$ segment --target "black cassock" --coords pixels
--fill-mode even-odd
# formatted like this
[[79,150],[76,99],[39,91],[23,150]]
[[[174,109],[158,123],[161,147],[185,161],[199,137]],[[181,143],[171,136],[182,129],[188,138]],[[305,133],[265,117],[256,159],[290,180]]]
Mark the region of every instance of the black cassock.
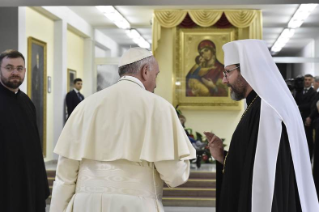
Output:
[[[225,167],[217,162],[217,212],[250,212],[251,208],[253,171],[254,161],[257,142],[258,132],[260,117],[261,100],[258,96],[255,100],[257,94],[253,91],[247,96],[246,101],[247,105],[252,104],[243,116],[238,125],[233,135],[225,163]],[[276,168],[275,186],[272,207],[272,212],[301,212],[301,209],[294,171],[288,137],[285,125],[282,123],[282,132],[278,156]],[[224,174],[222,171],[224,167]]]
[[36,113],[34,105],[26,94],[19,90],[16,94],[7,89],[0,83],[0,212],[45,212],[46,200],[49,195],[49,190],[46,172],[40,143],[40,139],[36,123]]

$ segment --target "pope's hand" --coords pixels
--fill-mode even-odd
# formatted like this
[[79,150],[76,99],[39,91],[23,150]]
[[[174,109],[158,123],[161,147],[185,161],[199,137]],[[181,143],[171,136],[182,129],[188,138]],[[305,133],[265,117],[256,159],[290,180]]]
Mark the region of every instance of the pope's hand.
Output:
[[210,132],[204,132],[208,141],[208,146],[212,156],[213,157],[219,162],[223,164],[224,158],[224,152],[222,140],[214,134]]

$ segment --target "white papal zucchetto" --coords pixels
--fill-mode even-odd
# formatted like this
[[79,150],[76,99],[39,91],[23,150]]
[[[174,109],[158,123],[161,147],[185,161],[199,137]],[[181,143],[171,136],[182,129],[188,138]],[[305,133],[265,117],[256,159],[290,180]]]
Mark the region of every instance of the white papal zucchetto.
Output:
[[120,59],[119,63],[119,67],[133,63],[139,61],[148,57],[153,56],[152,52],[142,48],[138,47],[134,48],[131,48],[124,53]]

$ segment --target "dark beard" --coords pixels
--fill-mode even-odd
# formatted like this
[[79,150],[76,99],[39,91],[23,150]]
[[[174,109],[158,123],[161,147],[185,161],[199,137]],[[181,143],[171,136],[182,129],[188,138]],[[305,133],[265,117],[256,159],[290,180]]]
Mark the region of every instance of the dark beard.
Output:
[[235,90],[231,85],[230,87],[232,88],[231,93],[231,98],[236,101],[239,101],[245,98],[245,95],[243,94],[246,94],[241,92],[237,90]]
[[1,76],[1,82],[7,87],[12,89],[16,89],[20,87],[19,86],[22,84],[23,80],[22,81],[21,77],[14,77],[16,79],[10,81],[10,79],[10,78],[14,78],[12,77],[11,77],[8,79],[5,79],[1,74],[0,78]]
[[242,76],[239,76],[238,80],[232,85],[228,84],[229,87],[231,87],[231,98],[236,101],[239,101],[245,98],[245,95],[247,91],[247,83]]

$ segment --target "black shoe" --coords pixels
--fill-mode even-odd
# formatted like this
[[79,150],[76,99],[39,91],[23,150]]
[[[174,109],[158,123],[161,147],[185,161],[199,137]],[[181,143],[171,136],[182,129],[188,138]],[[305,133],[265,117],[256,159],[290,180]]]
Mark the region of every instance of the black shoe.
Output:
[[201,156],[197,156],[196,164],[197,168],[200,168],[201,166],[201,159],[202,157]]

